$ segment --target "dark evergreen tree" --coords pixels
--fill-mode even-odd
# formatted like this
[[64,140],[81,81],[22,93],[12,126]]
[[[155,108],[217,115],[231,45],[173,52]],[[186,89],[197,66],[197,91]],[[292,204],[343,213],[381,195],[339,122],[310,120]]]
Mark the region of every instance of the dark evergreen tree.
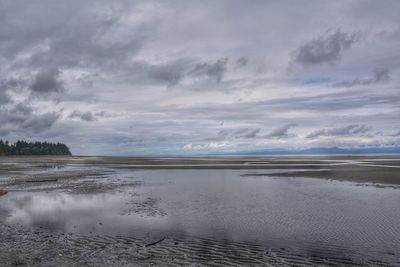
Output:
[[28,142],[20,140],[14,143],[15,144],[10,144],[6,141],[0,140],[0,156],[15,155],[71,155],[69,148],[65,144],[59,143],[37,142]]

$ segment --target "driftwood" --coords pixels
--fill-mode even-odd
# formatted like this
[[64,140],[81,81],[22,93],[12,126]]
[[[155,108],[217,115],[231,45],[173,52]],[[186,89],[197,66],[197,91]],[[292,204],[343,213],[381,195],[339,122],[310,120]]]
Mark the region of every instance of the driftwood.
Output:
[[25,182],[31,183],[46,182],[56,182],[59,180],[57,179],[36,179],[32,180],[26,180]]
[[8,193],[7,191],[0,189],[0,197]]
[[163,238],[155,242],[148,244],[145,245],[145,247],[148,247],[153,246],[165,240],[165,237],[163,237]]

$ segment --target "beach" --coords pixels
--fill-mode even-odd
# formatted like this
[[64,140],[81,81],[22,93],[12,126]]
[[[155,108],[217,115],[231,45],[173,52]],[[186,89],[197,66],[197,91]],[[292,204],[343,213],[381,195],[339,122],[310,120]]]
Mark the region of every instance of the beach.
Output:
[[347,156],[276,156],[135,158],[131,157],[0,157],[0,190],[5,193],[0,195],[0,237],[2,241],[0,256],[3,266],[83,266],[150,266],[154,265],[171,266],[395,266],[400,265],[400,242],[396,237],[400,235],[400,209],[398,205],[400,198],[400,157],[395,155],[375,155]]

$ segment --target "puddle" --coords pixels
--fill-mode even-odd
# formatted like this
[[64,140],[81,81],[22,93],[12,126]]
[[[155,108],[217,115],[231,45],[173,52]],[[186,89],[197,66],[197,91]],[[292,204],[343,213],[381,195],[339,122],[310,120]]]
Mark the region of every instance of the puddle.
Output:
[[53,231],[69,233],[88,234],[88,233],[101,234],[122,234],[130,236],[136,236],[145,227],[148,231],[152,228],[159,229],[160,223],[164,226],[167,222],[162,218],[162,211],[158,211],[154,200],[144,199],[137,197],[128,196],[124,194],[113,193],[84,195],[74,195],[63,193],[11,193],[0,202],[0,214],[7,214],[7,216],[3,216],[3,223],[10,225],[22,225],[31,228],[41,228]]

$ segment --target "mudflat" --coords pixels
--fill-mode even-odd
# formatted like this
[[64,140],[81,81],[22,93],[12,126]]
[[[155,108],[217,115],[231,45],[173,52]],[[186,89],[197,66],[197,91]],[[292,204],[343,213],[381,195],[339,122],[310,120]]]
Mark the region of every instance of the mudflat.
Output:
[[396,266],[400,264],[400,241],[394,237],[400,235],[400,206],[400,155],[367,155],[361,156],[199,157],[141,158],[107,157],[0,157],[0,238],[2,242],[0,257],[3,266],[27,265],[42,266],[147,266],[151,265],[174,266],[202,265],[209,266],[286,266],[303,265],[326,266]]
[[[248,170],[255,169],[278,170],[275,173],[270,171],[264,175],[269,175],[297,177],[308,177],[370,183],[400,185],[400,155],[357,155],[353,156],[345,155],[336,155],[334,156],[302,156],[254,157],[250,156],[246,157],[176,157],[162,158],[140,157],[73,157],[55,156],[49,157],[45,156],[37,157],[0,157],[0,174],[11,174],[15,172],[40,168],[54,167],[58,167],[66,165],[85,166],[102,166],[116,168],[139,169],[231,169]],[[263,176],[263,173],[253,173],[250,171],[244,175],[251,176]]]

